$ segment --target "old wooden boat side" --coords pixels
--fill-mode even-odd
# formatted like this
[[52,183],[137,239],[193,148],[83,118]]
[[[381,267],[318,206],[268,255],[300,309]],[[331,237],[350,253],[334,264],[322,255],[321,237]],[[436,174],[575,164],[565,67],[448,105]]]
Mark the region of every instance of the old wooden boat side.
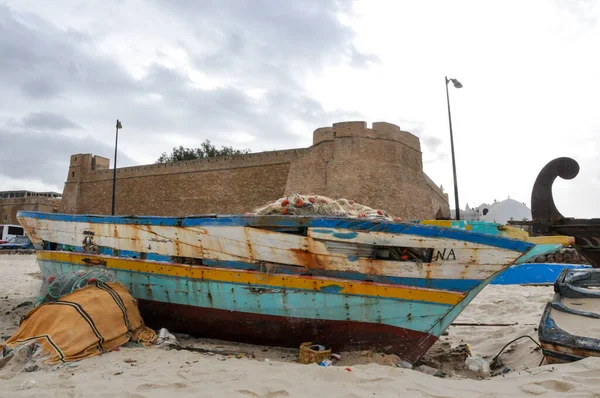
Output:
[[[417,222],[427,225],[432,225],[449,228],[453,228],[522,240],[534,243],[543,244],[557,243],[566,246],[571,246],[575,244],[575,239],[570,236],[553,235],[543,236],[531,236],[523,229],[497,223],[469,220],[420,220]],[[534,261],[527,263],[516,264],[508,268],[491,281],[490,284],[497,285],[552,285],[564,268],[569,268],[579,269],[582,268],[589,268],[589,265],[565,263],[541,263]]]
[[555,283],[555,294],[551,302],[547,303],[538,328],[538,337],[548,363],[562,363],[575,361],[591,356],[600,357],[600,286],[600,269],[591,269],[564,269]]
[[477,294],[501,272],[512,264],[526,262],[538,255],[559,249],[561,244],[539,244],[507,237],[424,224],[328,217],[251,216],[138,217],[78,215],[18,212],[19,220],[38,249],[37,256],[44,278],[97,268],[108,270],[132,292],[148,325],[201,336],[254,343],[297,347],[304,341],[323,341],[336,350],[375,349],[396,354],[409,361],[418,360]]

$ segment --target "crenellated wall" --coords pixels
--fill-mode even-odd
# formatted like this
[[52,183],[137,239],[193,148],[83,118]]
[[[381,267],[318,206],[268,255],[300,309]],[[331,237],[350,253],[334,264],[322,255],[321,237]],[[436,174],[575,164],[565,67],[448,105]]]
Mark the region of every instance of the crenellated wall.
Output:
[[[241,214],[267,202],[293,192],[320,194],[336,198],[345,197],[373,207],[386,209],[391,214],[405,218],[432,218],[440,208],[445,216],[449,216],[448,197],[423,172],[419,138],[394,125],[380,122],[367,129],[366,122],[344,122],[315,130],[313,134],[313,145],[308,148],[266,152],[244,155],[121,168],[117,169],[116,213],[147,215],[185,215],[214,213]],[[72,155],[60,211],[68,213],[85,213],[110,214],[113,172],[108,159],[88,154]]]

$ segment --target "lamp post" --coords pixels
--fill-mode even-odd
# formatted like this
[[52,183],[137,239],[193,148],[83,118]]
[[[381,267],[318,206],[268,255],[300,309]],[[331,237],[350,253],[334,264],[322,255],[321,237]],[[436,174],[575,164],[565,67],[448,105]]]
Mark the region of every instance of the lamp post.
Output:
[[453,134],[452,127],[450,106],[449,99],[448,85],[451,81],[455,88],[461,88],[462,84],[458,80],[453,78],[449,79],[445,77],[447,100],[448,111],[449,125],[451,145],[451,149],[453,172],[454,183],[455,203],[455,219],[460,221],[460,210],[458,194],[457,180],[455,158],[453,139]]
[[117,119],[116,126],[116,134],[115,147],[114,166],[113,179],[112,200],[112,209],[111,214],[115,216],[115,204],[116,184],[117,162],[117,156],[118,136],[118,132],[122,127],[122,126],[121,122]]

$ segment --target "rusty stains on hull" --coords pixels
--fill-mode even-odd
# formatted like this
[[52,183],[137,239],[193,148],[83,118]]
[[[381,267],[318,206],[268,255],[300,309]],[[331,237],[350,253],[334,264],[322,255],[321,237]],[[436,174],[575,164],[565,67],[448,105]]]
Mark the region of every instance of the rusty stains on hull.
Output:
[[88,265],[102,266],[106,266],[107,264],[107,262],[101,258],[96,258],[98,257],[93,258],[89,257],[84,257],[81,261]]
[[293,248],[289,250],[297,259],[297,264],[304,267],[308,268],[317,269],[323,269],[323,267],[315,254],[306,249],[300,248]]

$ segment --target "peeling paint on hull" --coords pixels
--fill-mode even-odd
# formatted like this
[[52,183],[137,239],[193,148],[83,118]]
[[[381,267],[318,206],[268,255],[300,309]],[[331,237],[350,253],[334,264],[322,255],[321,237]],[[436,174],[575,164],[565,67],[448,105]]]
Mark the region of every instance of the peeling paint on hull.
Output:
[[37,256],[44,277],[97,267],[109,269],[131,291],[149,325],[202,336],[265,344],[297,347],[303,341],[320,340],[338,349],[378,349],[414,361],[420,358],[473,298],[495,277],[518,259],[546,249],[528,242],[456,229],[415,224],[328,218],[261,217],[190,217],[186,218],[89,216],[20,212],[18,217],[30,237],[41,249]]

